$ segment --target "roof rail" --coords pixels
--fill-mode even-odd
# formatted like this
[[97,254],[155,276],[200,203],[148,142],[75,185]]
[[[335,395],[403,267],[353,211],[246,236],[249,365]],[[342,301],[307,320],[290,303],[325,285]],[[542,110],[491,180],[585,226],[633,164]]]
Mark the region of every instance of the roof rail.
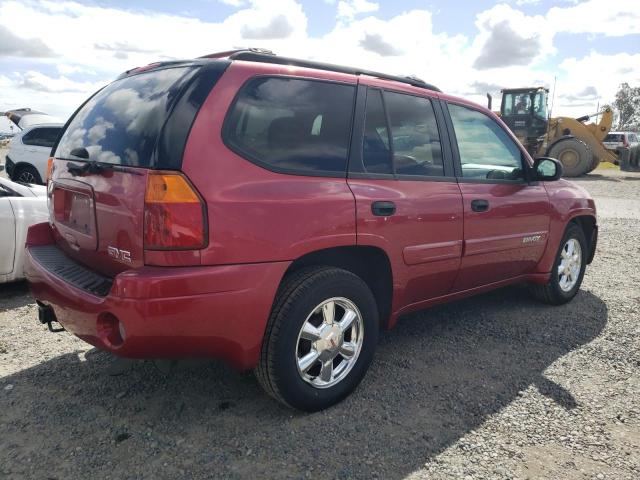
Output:
[[439,88],[420,79],[414,76],[396,76],[373,71],[320,62],[310,61],[278,56],[270,50],[258,48],[245,48],[209,54],[198,58],[208,58],[212,59],[223,58],[253,62],[278,64],[295,66],[355,75],[365,75],[395,81],[430,90],[441,92]]
[[275,54],[271,50],[259,48],[239,48],[241,49],[236,49],[208,54],[197,58],[209,58],[213,59],[222,58],[229,58],[234,55],[243,52],[248,52],[259,53],[261,54],[275,56]]

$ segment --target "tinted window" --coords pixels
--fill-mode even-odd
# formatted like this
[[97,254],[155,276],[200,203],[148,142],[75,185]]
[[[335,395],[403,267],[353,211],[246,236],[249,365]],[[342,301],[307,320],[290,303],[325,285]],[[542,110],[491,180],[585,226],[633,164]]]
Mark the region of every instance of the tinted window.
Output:
[[386,118],[382,100],[382,95],[380,90],[369,90],[367,94],[367,98],[363,147],[363,162],[365,171],[372,173],[384,173],[389,174],[393,173],[391,150]]
[[444,176],[444,171],[440,141],[433,107],[430,100],[424,98],[390,92],[385,92],[384,97],[389,116],[395,173],[401,175]]
[[454,128],[457,141],[461,164],[463,177],[494,179],[519,180],[523,178],[521,152],[516,144],[494,120],[482,113],[465,107],[450,104],[449,109]]
[[274,170],[304,173],[345,172],[348,153],[355,86],[300,79],[274,78],[258,78],[249,82],[240,92],[228,117],[225,129],[225,139],[230,147],[247,158]]
[[44,127],[42,128],[36,128],[25,134],[22,141],[25,145],[38,146],[50,148],[54,146],[61,129],[60,127]]
[[160,132],[182,88],[193,76],[196,70],[193,66],[162,69],[136,75],[118,80],[107,86],[88,101],[75,116],[64,133],[56,151],[57,157],[79,159],[70,156],[71,150],[77,147],[85,147],[90,155],[90,160],[109,163],[145,167],[153,166],[155,149]]

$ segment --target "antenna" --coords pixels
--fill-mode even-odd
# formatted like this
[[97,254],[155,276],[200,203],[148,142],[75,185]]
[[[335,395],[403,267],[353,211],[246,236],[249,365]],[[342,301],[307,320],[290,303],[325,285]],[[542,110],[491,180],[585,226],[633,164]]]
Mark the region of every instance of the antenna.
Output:
[[551,108],[549,112],[549,118],[551,118],[551,114],[553,110],[555,98],[556,88],[556,84],[557,78],[558,77],[554,76],[554,84],[553,91]]

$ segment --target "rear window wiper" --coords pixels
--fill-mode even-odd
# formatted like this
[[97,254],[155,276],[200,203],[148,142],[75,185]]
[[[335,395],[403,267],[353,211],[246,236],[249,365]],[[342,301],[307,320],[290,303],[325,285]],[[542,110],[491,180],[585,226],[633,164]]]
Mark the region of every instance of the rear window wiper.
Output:
[[89,159],[89,153],[85,147],[78,147],[71,150],[70,155],[87,160],[80,165],[73,163],[67,163],[67,170],[71,175],[76,176],[87,174],[95,174],[100,175],[107,171],[113,171],[138,174],[135,170],[117,165],[88,160]]
[[111,171],[129,173],[137,175],[143,175],[134,169],[129,168],[106,163],[101,163],[94,161],[88,161],[80,165],[72,163],[67,163],[67,171],[74,176],[80,176],[86,174],[94,174],[99,175],[104,173],[107,171]]

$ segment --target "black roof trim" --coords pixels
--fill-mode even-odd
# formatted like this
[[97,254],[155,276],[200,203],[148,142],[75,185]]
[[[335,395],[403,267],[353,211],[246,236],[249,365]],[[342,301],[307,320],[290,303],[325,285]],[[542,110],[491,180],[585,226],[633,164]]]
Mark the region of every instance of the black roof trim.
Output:
[[[415,77],[407,77],[391,75],[373,71],[320,62],[311,61],[279,56],[267,51],[259,51],[256,49],[245,49],[243,50],[234,51],[227,57],[231,60],[239,60],[252,62],[267,63],[282,65],[287,65],[335,72],[356,75],[365,75],[407,84],[417,87],[440,92],[442,91],[435,86],[427,83],[420,79]],[[221,58],[217,56],[222,54],[212,54],[207,58]],[[221,52],[223,54],[228,52]]]
[[326,63],[279,56],[270,50],[258,48],[245,48],[213,53],[202,56],[194,60],[178,60],[158,62],[129,70],[120,75],[118,79],[155,69],[181,65],[197,65],[207,61],[223,59],[294,66],[354,75],[365,75],[382,79],[394,81],[438,92],[443,92],[439,88],[413,76],[397,76],[374,71]]

